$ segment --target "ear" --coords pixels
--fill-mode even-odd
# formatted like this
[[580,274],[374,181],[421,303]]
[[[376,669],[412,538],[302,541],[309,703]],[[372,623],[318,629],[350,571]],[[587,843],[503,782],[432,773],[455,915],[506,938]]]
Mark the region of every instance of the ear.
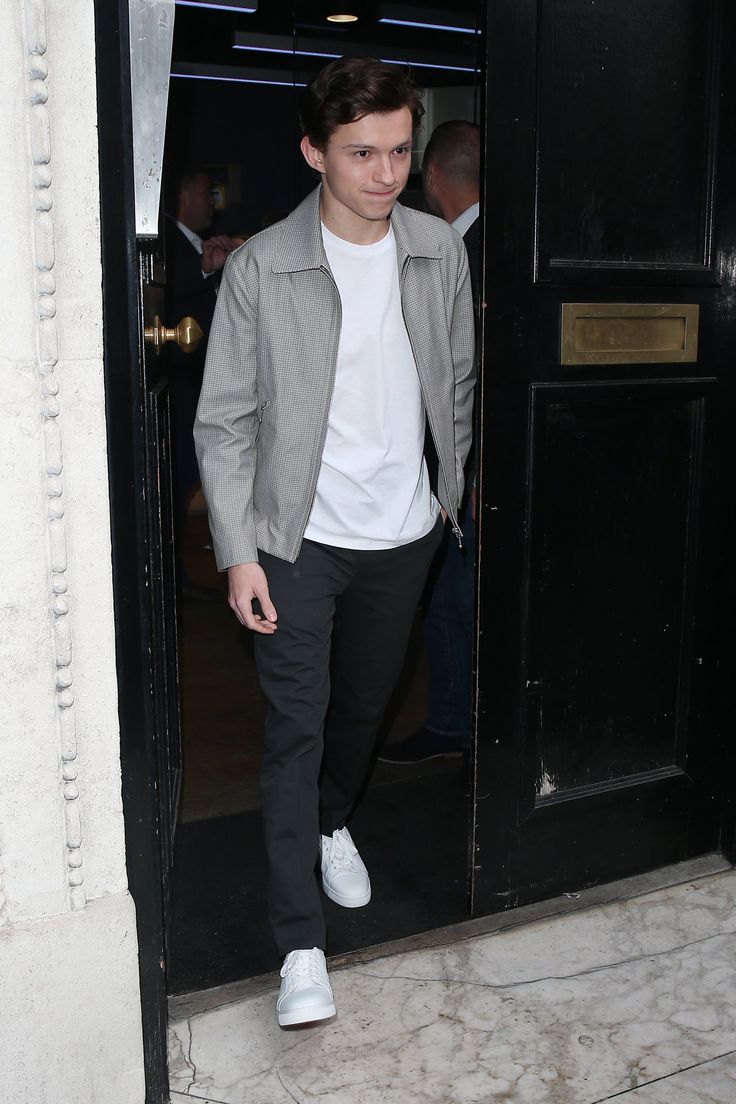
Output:
[[435,189],[439,187],[441,183],[441,175],[436,164],[430,162],[424,169],[427,183],[430,187]]
[[303,155],[308,164],[316,171],[322,174],[325,172],[324,163],[323,152],[311,144],[310,139],[306,135],[301,139],[300,148]]

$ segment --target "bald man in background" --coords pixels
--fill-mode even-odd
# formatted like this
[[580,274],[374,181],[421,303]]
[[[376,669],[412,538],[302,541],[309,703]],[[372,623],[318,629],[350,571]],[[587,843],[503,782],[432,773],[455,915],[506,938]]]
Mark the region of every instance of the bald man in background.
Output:
[[[472,446],[466,467],[466,495],[459,517],[463,538],[462,548],[445,536],[433,564],[423,604],[425,645],[428,673],[427,718],[422,726],[401,742],[383,745],[378,758],[396,764],[410,764],[441,756],[467,755],[471,745],[472,709],[472,649],[474,618],[475,511],[474,506],[474,450]],[[468,256],[476,321],[479,317],[481,248],[479,209],[480,169],[480,127],[465,121],[457,120],[442,123],[432,132],[423,158],[423,188],[428,210],[452,225],[463,236]]]

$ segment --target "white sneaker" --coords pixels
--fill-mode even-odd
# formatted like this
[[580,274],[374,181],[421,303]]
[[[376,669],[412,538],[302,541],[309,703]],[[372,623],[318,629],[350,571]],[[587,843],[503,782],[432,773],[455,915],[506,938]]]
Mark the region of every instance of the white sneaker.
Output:
[[322,882],[326,895],[337,904],[350,908],[365,906],[369,902],[371,895],[371,886],[367,870],[346,827],[335,831],[331,837],[320,835],[320,842]]
[[278,1023],[281,1027],[323,1020],[335,1015],[334,998],[328,976],[324,953],[321,949],[315,947],[310,950],[304,949],[295,950],[287,954],[280,973],[282,979],[277,1004]]

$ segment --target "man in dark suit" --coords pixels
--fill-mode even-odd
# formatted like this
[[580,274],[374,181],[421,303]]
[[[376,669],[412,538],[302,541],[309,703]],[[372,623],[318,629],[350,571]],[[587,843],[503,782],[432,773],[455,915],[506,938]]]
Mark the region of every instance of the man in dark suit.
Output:
[[[474,616],[475,507],[474,452],[472,446],[466,467],[466,495],[459,518],[463,536],[462,548],[445,536],[432,567],[424,601],[424,631],[428,673],[427,719],[422,727],[399,743],[383,745],[379,759],[395,763],[415,763],[434,757],[467,753],[471,743],[472,703],[472,647]],[[479,208],[480,162],[480,128],[474,124],[460,120],[444,122],[433,131],[425,150],[423,162],[423,188],[428,210],[452,225],[463,236],[468,256],[476,321],[479,317],[481,246]]]
[[426,146],[423,162],[423,188],[428,209],[451,224],[463,237],[466,245],[477,312],[480,287],[480,231],[479,208],[480,170],[480,128],[475,124],[460,120],[445,122],[436,127]]
[[[166,326],[174,327],[184,316],[194,317],[205,335],[198,348],[186,354],[174,344],[168,345],[173,415],[174,491],[177,534],[180,540],[188,502],[200,482],[193,440],[193,426],[202,383],[208,338],[217,299],[217,283],[226,259],[238,243],[224,235],[203,237],[211,226],[214,210],[211,180],[205,170],[194,168],[169,169],[166,180],[166,216],[164,222],[166,257]],[[184,597],[205,597],[203,589],[195,587],[187,578],[179,555],[179,588]]]

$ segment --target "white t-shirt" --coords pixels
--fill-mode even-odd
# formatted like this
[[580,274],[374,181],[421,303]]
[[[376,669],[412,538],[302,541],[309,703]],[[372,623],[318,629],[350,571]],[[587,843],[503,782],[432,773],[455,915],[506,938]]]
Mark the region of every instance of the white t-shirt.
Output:
[[424,455],[425,412],[419,379],[401,309],[395,241],[392,228],[382,240],[372,245],[355,245],[336,236],[322,225],[323,243],[342,303],[342,322],[334,390],[314,503],[304,537],[333,546],[368,550],[395,547],[424,537],[434,525],[440,507],[431,491]]

